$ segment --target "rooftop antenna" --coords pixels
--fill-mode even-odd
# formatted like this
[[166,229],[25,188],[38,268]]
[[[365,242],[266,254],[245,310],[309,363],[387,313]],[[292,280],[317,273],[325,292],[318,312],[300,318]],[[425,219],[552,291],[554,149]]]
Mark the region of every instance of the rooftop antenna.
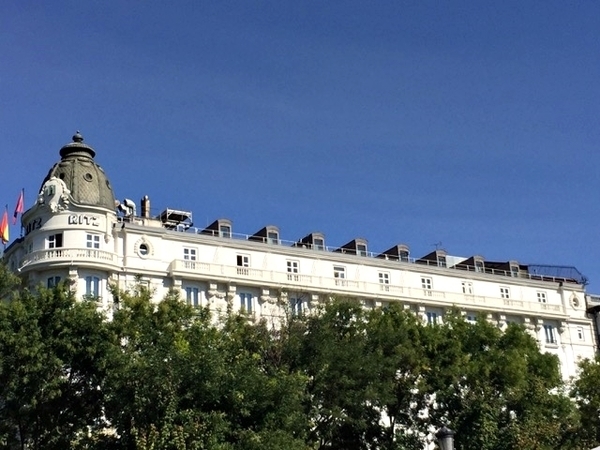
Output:
[[441,240],[436,243],[430,245],[436,246],[435,247],[435,249],[438,250],[441,248],[442,244]]

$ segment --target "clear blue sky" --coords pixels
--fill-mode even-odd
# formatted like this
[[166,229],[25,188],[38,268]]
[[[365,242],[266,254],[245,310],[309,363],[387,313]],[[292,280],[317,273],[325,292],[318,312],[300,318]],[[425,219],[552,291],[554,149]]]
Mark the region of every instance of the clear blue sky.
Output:
[[483,255],[486,259],[575,266],[591,279],[590,291],[600,294],[600,267],[598,260],[600,109],[600,2],[594,1],[213,1],[63,1],[41,2],[8,0],[0,3],[0,147],[2,151],[1,203],[13,208],[20,188],[26,189],[26,207],[31,206],[40,183],[75,130],[80,130],[110,177],[118,199],[150,196],[154,214],[167,207],[192,210],[197,227],[222,217],[231,218],[235,232],[252,233],[269,224],[279,225],[283,239],[295,240],[313,231],[324,231],[328,245],[341,245],[356,237],[368,238],[370,251],[382,251],[398,243],[408,243],[413,257],[428,254],[439,241],[450,255]]

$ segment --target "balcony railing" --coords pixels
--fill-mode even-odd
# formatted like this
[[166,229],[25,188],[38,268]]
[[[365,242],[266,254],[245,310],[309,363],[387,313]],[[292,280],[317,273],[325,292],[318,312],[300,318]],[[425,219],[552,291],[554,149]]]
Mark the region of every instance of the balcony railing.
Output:
[[312,290],[316,292],[324,292],[352,297],[364,297],[379,298],[383,300],[419,300],[440,304],[468,306],[501,310],[528,311],[558,314],[562,312],[562,305],[544,303],[519,299],[492,297],[441,291],[419,287],[407,287],[390,284],[368,282],[313,275],[309,275],[200,262],[195,262],[191,266],[188,261],[180,260],[173,260],[169,269],[170,274],[176,274],[180,276],[196,276],[207,279],[240,282],[252,282],[266,287],[275,286],[286,289],[295,289]]
[[23,268],[27,266],[41,262],[47,262],[51,261],[60,262],[80,262],[85,261],[102,263],[115,265],[117,262],[117,258],[116,254],[102,250],[86,248],[55,248],[36,251],[25,256],[21,261],[19,267]]

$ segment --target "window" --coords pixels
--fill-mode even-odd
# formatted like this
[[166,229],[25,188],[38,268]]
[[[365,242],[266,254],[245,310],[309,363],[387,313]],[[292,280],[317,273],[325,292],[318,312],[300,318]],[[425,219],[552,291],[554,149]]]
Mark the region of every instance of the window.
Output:
[[325,249],[324,244],[324,239],[320,238],[314,238],[313,243],[313,248],[317,250],[323,250]]
[[291,311],[292,316],[300,316],[302,315],[304,311],[304,307],[303,302],[301,298],[295,298],[293,297],[289,299],[290,313]]
[[253,299],[252,294],[248,293],[241,293],[239,294],[240,302],[240,306],[241,310],[249,314],[253,312]]
[[477,318],[476,314],[472,313],[467,313],[465,317],[466,322],[471,323],[469,324],[474,324],[477,322]]
[[[57,233],[59,234],[52,235],[48,237],[47,244],[47,248],[52,249],[58,249],[62,248],[63,244],[63,237],[62,233]],[[56,250],[55,255],[60,257],[62,253],[61,250]]]
[[269,231],[267,234],[267,243],[272,244],[279,244],[279,234],[275,231]]
[[505,299],[509,299],[510,297],[510,289],[507,287],[500,287],[500,292],[501,298]]
[[220,237],[229,238],[231,238],[231,227],[228,225],[220,225],[219,228],[219,233]]
[[473,287],[472,282],[468,281],[463,281],[462,284],[462,290],[463,294],[470,295],[474,294],[473,293]]
[[199,305],[199,289],[196,287],[191,287],[187,286],[189,287],[185,287],[186,296],[186,300],[187,304],[193,307],[198,307]]
[[367,256],[367,246],[364,244],[357,244],[356,249],[357,255],[362,256]]
[[50,290],[51,289],[57,286],[59,283],[61,279],[61,277],[59,276],[52,276],[54,277],[49,277],[47,280],[47,286]]
[[197,254],[195,248],[185,248],[183,249],[185,265],[184,263],[185,268],[190,269],[195,269],[196,267],[195,263]]
[[100,281],[99,277],[93,276],[85,276],[86,285],[85,298],[89,300],[97,300],[99,297],[99,292]]
[[427,297],[432,295],[432,279],[428,277],[421,277],[421,281],[422,287],[424,289],[424,293]]
[[299,281],[299,274],[298,276],[299,268],[299,262],[294,260],[287,260],[287,273],[288,271],[287,279],[290,281]]
[[427,313],[426,311],[426,316],[428,325],[434,325],[438,323],[438,314],[435,312],[428,311]]
[[580,341],[584,341],[584,331],[583,327],[577,327],[577,336]]
[[236,259],[237,261],[237,274],[240,275],[248,275],[249,273],[249,257],[248,255],[244,255],[238,254]]
[[447,267],[447,265],[446,256],[440,255],[437,258],[437,263],[438,267]]
[[405,250],[401,250],[399,253],[399,257],[400,261],[405,262],[409,262],[409,251]]
[[556,329],[553,325],[544,325],[545,337],[546,343],[549,344],[557,344]]
[[139,245],[139,253],[141,256],[145,256],[148,255],[149,251],[149,248],[147,244],[143,243]]
[[380,289],[383,291],[389,291],[390,278],[388,272],[379,272],[379,277]]
[[511,265],[510,268],[511,276],[514,277],[519,277],[519,266],[517,265]]
[[335,284],[341,286],[346,286],[347,284],[346,280],[345,267],[341,266],[335,266],[333,267],[334,273]]
[[480,260],[475,260],[475,272],[483,273],[484,271],[484,262]]
[[537,294],[537,298],[538,302],[542,303],[546,303],[547,301],[546,297],[546,293],[542,291],[538,291]]
[[99,249],[100,247],[100,235],[91,234],[87,234],[86,237],[86,247],[88,248],[95,249]]

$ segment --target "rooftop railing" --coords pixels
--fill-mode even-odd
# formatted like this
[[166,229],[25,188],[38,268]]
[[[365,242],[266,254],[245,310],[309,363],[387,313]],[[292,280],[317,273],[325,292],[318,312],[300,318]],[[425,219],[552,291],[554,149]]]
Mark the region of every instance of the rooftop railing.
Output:
[[410,257],[399,257],[395,255],[387,255],[370,251],[364,252],[355,251],[355,250],[329,246],[313,246],[312,244],[280,239],[273,239],[266,237],[258,237],[254,235],[235,233],[228,232],[225,237],[219,230],[209,230],[196,228],[192,228],[177,230],[182,231],[225,239],[243,240],[257,242],[262,242],[267,245],[279,245],[285,247],[291,247],[307,249],[317,252],[325,252],[345,254],[363,258],[374,258],[397,262],[404,264],[416,264],[456,271],[457,270],[478,273],[495,276],[499,276],[526,279],[559,283],[577,283],[577,280],[563,277],[537,274],[532,274],[522,271],[516,272],[509,270],[492,268],[470,265],[457,264],[449,267],[441,264],[435,260],[418,259]]

